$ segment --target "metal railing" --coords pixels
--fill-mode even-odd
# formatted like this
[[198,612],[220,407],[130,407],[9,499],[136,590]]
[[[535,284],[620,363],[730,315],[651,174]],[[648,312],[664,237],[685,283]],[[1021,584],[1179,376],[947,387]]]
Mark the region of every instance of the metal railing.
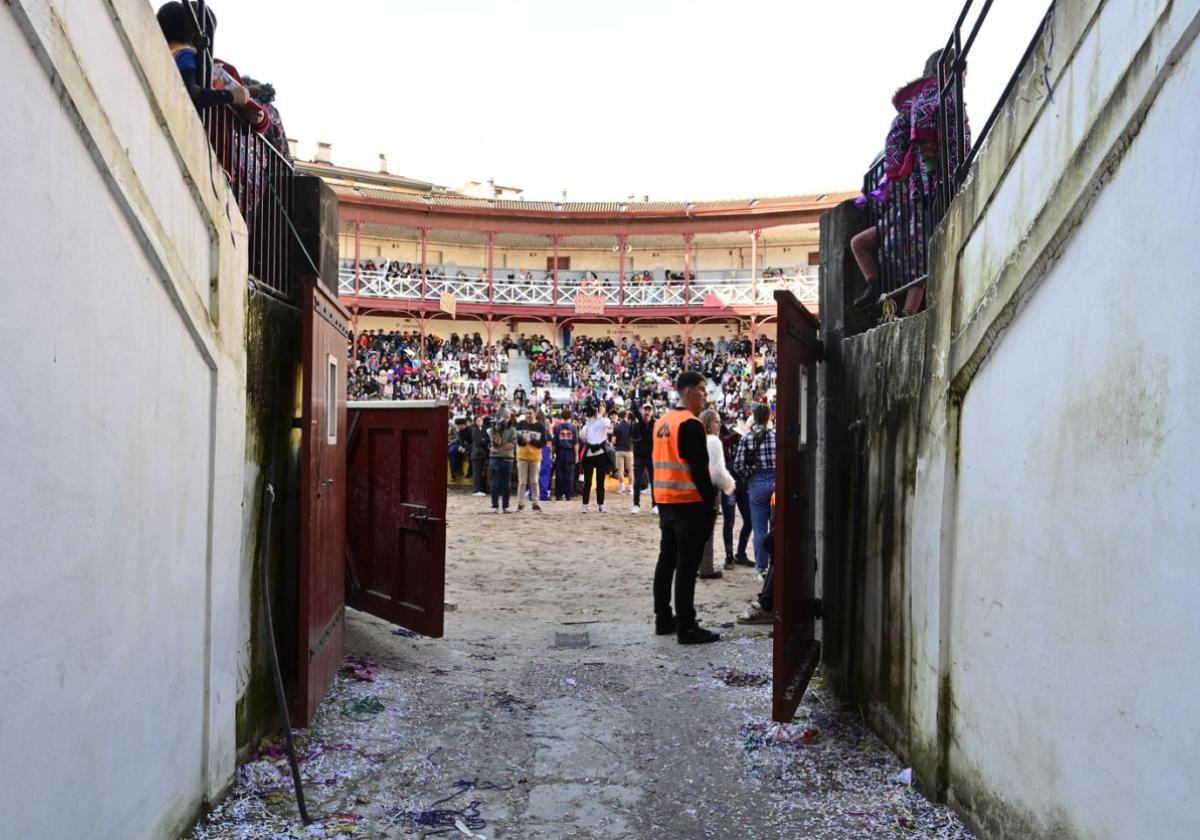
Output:
[[[231,106],[201,111],[201,118],[212,148],[226,175],[230,190],[248,228],[248,271],[260,286],[285,297],[293,297],[296,291],[297,254],[303,258],[303,247],[291,223],[294,170],[287,158],[276,149]],[[211,87],[215,76],[213,53],[214,21],[203,0],[186,4],[195,30],[201,82],[205,88]]]
[[295,293],[298,269],[304,264],[298,237],[292,227],[294,170],[287,159],[230,107],[206,110],[203,119],[213,150],[225,171],[230,189],[246,223],[248,234],[249,273],[260,285],[282,296],[291,298]]
[[[1043,34],[1053,21],[1056,0],[1052,0],[1015,69],[983,127],[972,140],[964,107],[939,109],[940,169],[947,175],[942,179],[940,200],[946,207],[965,179],[979,149],[990,132],[999,114],[1015,87],[1021,72],[1032,56]],[[962,36],[964,24],[975,0],[966,0],[940,58],[938,67],[939,95],[943,102],[964,103],[963,88],[969,54],[992,5],[992,0],[985,0],[965,40]],[[1046,89],[1052,89],[1047,74]]]
[[943,206],[939,199],[923,195],[914,196],[905,182],[890,184],[886,175],[886,161],[880,158],[864,176],[863,195],[867,197],[866,207],[870,221],[878,232],[877,260],[879,268],[878,289],[881,299],[897,297],[916,284],[923,282],[928,273],[929,237],[941,217]]
[[[557,307],[573,308],[579,292],[603,293],[606,306],[651,307],[712,306],[774,306],[774,292],[778,289],[789,290],[805,303],[815,305],[818,299],[818,282],[816,271],[807,271],[800,275],[788,278],[722,280],[718,279],[693,280],[686,288],[682,283],[627,283],[622,291],[621,286],[577,280],[560,280],[557,291]],[[420,301],[424,286],[424,299],[436,305],[442,294],[453,294],[458,304],[489,304],[487,279],[434,276],[427,275],[423,284],[420,276],[391,276],[385,271],[357,271],[344,267],[339,273],[339,295]],[[495,280],[490,300],[493,304],[505,306],[556,306],[554,285],[540,278]]]

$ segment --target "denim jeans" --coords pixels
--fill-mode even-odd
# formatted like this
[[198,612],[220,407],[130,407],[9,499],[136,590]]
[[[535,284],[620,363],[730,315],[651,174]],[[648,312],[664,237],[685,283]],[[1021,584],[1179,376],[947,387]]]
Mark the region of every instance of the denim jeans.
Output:
[[768,556],[764,547],[770,519],[770,501],[775,489],[773,473],[763,472],[752,475],[749,490],[750,513],[752,523],[754,546],[754,561],[758,571],[765,571],[769,566]]
[[735,497],[722,493],[719,495],[722,520],[722,532],[724,547],[727,556],[733,554],[733,532],[736,508]]
[[651,505],[654,505],[653,492],[653,467],[651,458],[635,457],[632,479],[633,487],[633,505],[639,507],[643,484],[643,476],[651,498]]
[[498,508],[501,497],[503,498],[503,509],[508,510],[510,502],[511,486],[513,470],[513,460],[509,458],[498,458],[492,457],[490,461],[491,483],[491,505],[493,509]]
[[739,481],[735,494],[735,503],[737,510],[741,517],[741,526],[738,539],[736,555],[745,555],[751,534],[752,524],[749,496],[749,488],[747,482]]

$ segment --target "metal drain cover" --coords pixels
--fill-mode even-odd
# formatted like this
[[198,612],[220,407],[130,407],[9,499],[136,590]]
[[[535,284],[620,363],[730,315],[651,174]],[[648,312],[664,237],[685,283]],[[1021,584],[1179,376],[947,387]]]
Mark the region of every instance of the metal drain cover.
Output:
[[571,649],[581,649],[590,647],[590,636],[588,631],[576,632],[557,632],[556,630],[554,648]]

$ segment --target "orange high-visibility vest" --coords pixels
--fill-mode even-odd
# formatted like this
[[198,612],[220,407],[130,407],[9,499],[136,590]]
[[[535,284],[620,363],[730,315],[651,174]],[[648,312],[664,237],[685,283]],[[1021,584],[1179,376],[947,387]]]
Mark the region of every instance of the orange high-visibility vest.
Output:
[[702,502],[702,497],[692,478],[690,466],[680,455],[678,446],[680,426],[685,422],[691,421],[698,422],[697,418],[689,410],[676,408],[669,411],[654,424],[653,469],[654,501],[658,504],[678,504]]

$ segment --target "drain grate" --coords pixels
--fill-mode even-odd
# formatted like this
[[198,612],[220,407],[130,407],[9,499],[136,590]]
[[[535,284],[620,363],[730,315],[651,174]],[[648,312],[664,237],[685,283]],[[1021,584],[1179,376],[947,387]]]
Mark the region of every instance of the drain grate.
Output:
[[590,647],[590,638],[588,630],[580,632],[555,632],[555,638],[554,647],[564,649],[581,649]]

